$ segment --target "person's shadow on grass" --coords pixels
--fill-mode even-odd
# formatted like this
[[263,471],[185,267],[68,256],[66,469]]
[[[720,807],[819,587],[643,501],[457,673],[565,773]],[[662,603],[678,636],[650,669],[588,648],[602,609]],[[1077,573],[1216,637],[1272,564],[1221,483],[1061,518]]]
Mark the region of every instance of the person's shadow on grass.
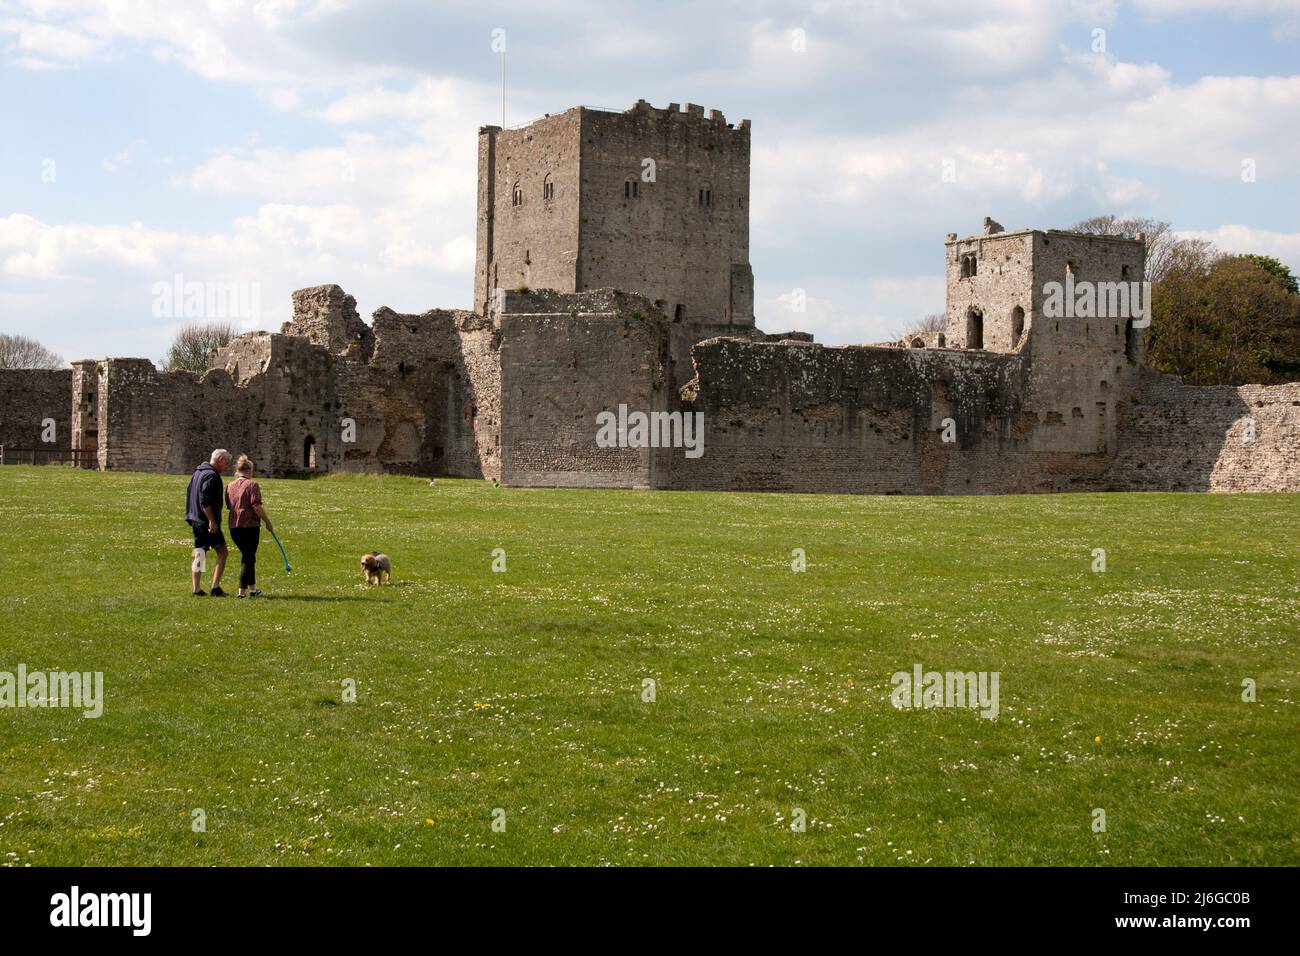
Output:
[[254,600],[261,601],[289,601],[328,602],[363,601],[365,597],[346,595],[303,595],[285,594],[269,595],[265,594]]

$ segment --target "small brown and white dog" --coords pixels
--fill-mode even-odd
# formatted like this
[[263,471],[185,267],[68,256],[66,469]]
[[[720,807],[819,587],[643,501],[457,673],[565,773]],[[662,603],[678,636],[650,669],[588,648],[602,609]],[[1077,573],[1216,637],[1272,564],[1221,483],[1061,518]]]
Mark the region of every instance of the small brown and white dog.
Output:
[[382,587],[383,576],[386,575],[390,584],[392,580],[391,560],[387,555],[376,552],[370,552],[362,557],[360,564],[366,583]]

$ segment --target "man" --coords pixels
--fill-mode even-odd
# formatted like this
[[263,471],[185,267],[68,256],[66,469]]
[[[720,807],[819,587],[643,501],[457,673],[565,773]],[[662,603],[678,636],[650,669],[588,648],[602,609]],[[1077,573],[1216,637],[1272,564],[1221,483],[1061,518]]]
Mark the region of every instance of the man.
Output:
[[[225,448],[212,451],[209,462],[201,463],[196,469],[190,481],[187,492],[186,520],[193,530],[195,549],[205,552],[215,548],[217,558],[212,577],[211,596],[224,597],[225,593],[219,586],[229,552],[221,528],[221,512],[225,495],[221,475],[230,464],[231,456]],[[200,585],[201,566],[197,556],[192,568],[192,594],[197,597],[206,596]]]

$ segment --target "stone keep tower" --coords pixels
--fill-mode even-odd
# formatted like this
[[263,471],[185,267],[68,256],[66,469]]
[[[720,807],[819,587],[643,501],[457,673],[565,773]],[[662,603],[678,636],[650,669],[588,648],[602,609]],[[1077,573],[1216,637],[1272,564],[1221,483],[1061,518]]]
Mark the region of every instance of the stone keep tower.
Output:
[[750,121],[733,126],[718,112],[690,104],[656,109],[642,99],[624,113],[579,106],[513,130],[487,125],[479,133],[475,309],[485,315],[495,312],[494,290],[549,289],[572,293],[609,287],[646,296],[675,324],[683,341],[753,326],[753,279],[748,257]]

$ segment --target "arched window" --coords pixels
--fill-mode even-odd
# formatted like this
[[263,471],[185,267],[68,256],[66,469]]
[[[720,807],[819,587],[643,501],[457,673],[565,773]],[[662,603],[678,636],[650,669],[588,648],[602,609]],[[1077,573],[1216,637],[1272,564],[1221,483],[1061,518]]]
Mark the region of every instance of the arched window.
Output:
[[976,256],[972,255],[969,257],[970,267],[970,274],[973,278],[977,273],[977,260]]
[[554,183],[549,172],[544,178],[542,188],[542,196],[543,200],[552,200],[554,197]]
[[523,205],[523,192],[520,184],[517,180],[512,187],[512,206],[517,207]]
[[1025,322],[1025,314],[1022,307],[1016,306],[1013,310],[1011,316],[1011,344],[1013,348],[1018,345],[1023,334]]
[[983,319],[982,312],[974,307],[967,311],[966,322],[966,348],[971,349],[983,349]]
[[635,199],[639,198],[639,181],[635,178],[630,177],[625,182],[625,199]]
[[708,183],[703,183],[698,191],[698,205],[701,207],[707,207],[711,206],[711,185]]
[[960,259],[960,278],[968,278],[970,274],[969,269],[969,258],[963,255]]

